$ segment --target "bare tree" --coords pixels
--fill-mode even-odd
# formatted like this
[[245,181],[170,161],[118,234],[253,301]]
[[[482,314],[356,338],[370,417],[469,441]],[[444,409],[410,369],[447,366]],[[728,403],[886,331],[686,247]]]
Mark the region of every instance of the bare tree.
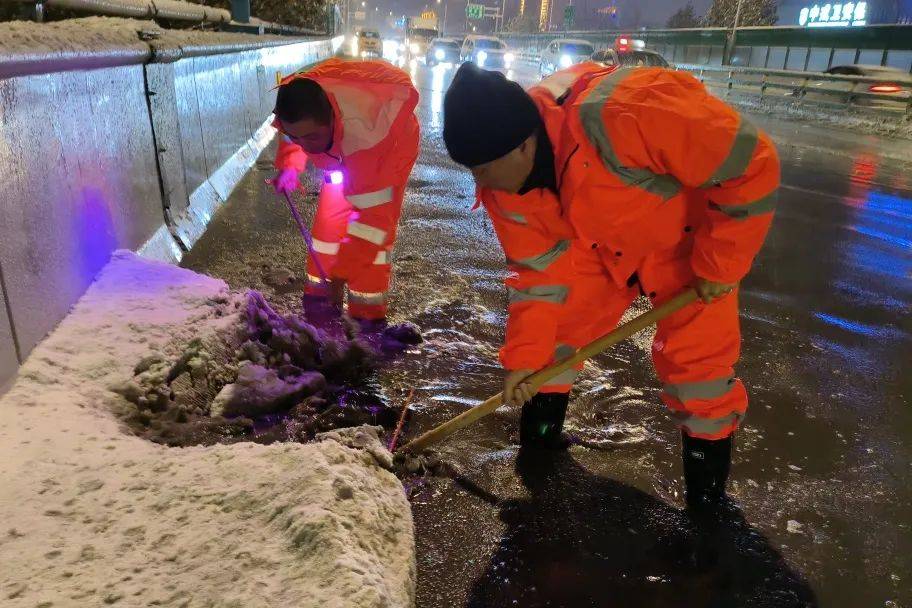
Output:
[[666,27],[675,29],[688,28],[695,28],[700,26],[700,19],[696,16],[694,8],[690,1],[684,7],[680,9],[671,16],[666,23]]
[[[320,29],[324,28],[327,20],[326,13],[328,2],[324,0],[251,0],[251,15],[264,20],[293,26]],[[197,3],[215,7],[230,9],[231,5],[230,0],[192,0]]]
[[514,33],[538,33],[538,17],[533,15],[529,12],[524,15],[517,15],[507,23],[505,30]]
[[[776,0],[753,0],[742,2],[738,26],[762,26],[773,25],[778,21]],[[710,9],[703,21],[703,25],[711,27],[724,27],[729,28],[734,26],[735,16],[737,9],[738,0],[714,0]]]

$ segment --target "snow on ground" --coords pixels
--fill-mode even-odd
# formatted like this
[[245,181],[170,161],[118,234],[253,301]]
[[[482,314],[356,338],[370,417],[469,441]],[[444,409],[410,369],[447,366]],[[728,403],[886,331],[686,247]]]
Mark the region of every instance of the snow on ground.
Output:
[[142,52],[148,52],[148,45],[141,41],[137,33],[140,29],[159,28],[154,22],[104,17],[88,17],[57,22],[45,23],[38,23],[27,21],[11,21],[0,24],[0,47],[6,55],[24,55],[35,56],[63,51],[95,53],[127,48]]
[[415,570],[412,518],[401,484],[387,468],[389,456],[370,427],[325,434],[318,443],[239,444],[169,449],[127,434],[112,413],[122,399],[108,389],[130,377],[137,360],[238,321],[235,315],[220,315],[213,303],[232,296],[223,282],[172,266],[144,260],[129,252],[118,252],[65,320],[27,359],[10,391],[0,399],[0,564],[0,604],[9,608],[114,606],[361,607],[411,606],[414,598]]
[[139,32],[153,32],[158,35],[152,42],[156,47],[191,46],[255,43],[263,45],[282,43],[286,44],[299,41],[295,38],[273,35],[260,35],[226,32],[208,32],[188,30],[165,30],[151,20],[142,20],[94,16],[47,23],[38,23],[26,21],[15,21],[0,23],[0,48],[7,59],[19,56],[34,57],[63,52],[71,53],[100,54],[128,50],[140,53],[149,53],[149,43],[140,40]]
[[724,89],[708,86],[709,90],[727,102],[758,114],[764,114],[778,118],[785,118],[797,123],[811,124],[837,130],[868,135],[876,134],[896,139],[896,144],[908,146],[908,140],[912,139],[912,123],[900,113],[892,115],[883,113],[879,114],[870,108],[866,114],[861,110],[849,111],[827,107],[809,102],[798,105],[791,96],[776,97],[772,96],[761,97],[747,94],[724,96]]

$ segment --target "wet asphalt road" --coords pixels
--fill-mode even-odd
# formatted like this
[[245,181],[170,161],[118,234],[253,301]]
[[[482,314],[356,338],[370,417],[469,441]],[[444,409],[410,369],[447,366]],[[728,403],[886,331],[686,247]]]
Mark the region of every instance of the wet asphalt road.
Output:
[[[514,439],[519,412],[503,409],[440,446],[461,472],[461,480],[433,479],[412,488],[418,557],[418,607],[465,606],[887,606],[912,607],[912,319],[912,143],[751,116],[777,140],[783,164],[783,190],[773,230],[742,290],[743,357],[738,370],[753,397],[748,417],[738,437],[730,490],[744,514],[708,531],[689,522],[682,507],[678,435],[659,402],[659,385],[651,370],[648,335],[639,335],[589,364],[574,392],[567,428],[590,444],[551,458],[518,457]],[[421,93],[422,152],[412,176],[395,255],[394,321],[410,319],[423,326],[426,342],[380,372],[378,381],[385,398],[400,403],[410,387],[415,387],[415,413],[408,431],[413,437],[498,391],[501,373],[495,358],[504,331],[503,256],[483,212],[470,212],[475,192],[469,175],[449,162],[441,141],[443,95],[453,69],[416,66],[411,70]],[[284,308],[297,308],[299,281],[286,282],[283,269],[303,275],[303,247],[288,214],[262,183],[270,175],[267,151],[183,265],[227,279],[233,286],[262,288]],[[529,85],[536,75],[518,71],[514,78]]]

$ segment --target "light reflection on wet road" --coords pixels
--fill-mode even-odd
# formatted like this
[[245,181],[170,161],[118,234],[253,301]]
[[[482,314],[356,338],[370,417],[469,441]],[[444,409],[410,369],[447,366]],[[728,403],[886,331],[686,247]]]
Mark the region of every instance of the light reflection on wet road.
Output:
[[[706,562],[705,538],[695,535],[682,512],[678,435],[660,405],[646,337],[640,336],[588,364],[571,401],[569,428],[603,449],[578,448],[549,461],[515,461],[516,411],[502,411],[454,437],[442,450],[458,466],[468,483],[433,480],[414,500],[419,569],[418,605],[425,608],[459,606],[912,606],[912,379],[912,320],[912,145],[757,116],[751,118],[771,133],[781,150],[784,186],[773,231],[743,289],[743,358],[738,370],[751,392],[752,405],[737,444],[731,493],[743,507],[744,518],[716,533]],[[449,161],[442,144],[442,98],[453,69],[413,66],[413,76],[421,92],[422,154],[413,174],[396,253],[395,320],[413,319],[425,328],[426,344],[382,372],[380,381],[389,399],[400,400],[407,387],[415,386],[417,410],[409,433],[425,430],[499,390],[496,351],[501,341],[505,301],[502,255],[484,213],[469,212],[475,197],[470,176]],[[267,172],[254,171],[185,264],[225,278],[234,285],[267,288],[259,278],[267,266],[300,267],[300,247],[291,224],[261,183]],[[513,77],[529,85],[536,75],[520,71]]]

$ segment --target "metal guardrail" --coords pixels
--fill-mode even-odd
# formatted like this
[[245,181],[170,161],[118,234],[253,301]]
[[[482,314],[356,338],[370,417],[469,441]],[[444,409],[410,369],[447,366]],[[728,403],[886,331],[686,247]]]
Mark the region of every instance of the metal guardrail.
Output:
[[[800,106],[805,104],[842,110],[850,110],[912,120],[912,96],[906,99],[898,98],[890,94],[856,90],[858,84],[873,85],[883,83],[885,78],[837,75],[825,73],[730,66],[711,66],[699,64],[675,64],[675,69],[691,72],[707,85],[716,88],[724,88],[726,96],[733,93],[758,96],[762,99],[776,98]],[[540,63],[541,55],[537,50],[524,49],[514,51],[517,59],[534,65]],[[906,81],[900,84],[912,89],[912,82]]]
[[[690,72],[710,88],[724,88],[726,97],[732,94],[751,95],[767,100],[771,99],[800,106],[805,105],[844,111],[849,110],[912,121],[912,95],[905,100],[889,94],[857,90],[857,84],[875,85],[883,83],[885,78],[835,75],[825,73],[728,66],[713,66],[689,64],[676,64],[672,68]],[[531,50],[514,51],[517,59],[536,66],[540,61],[541,53]],[[899,84],[912,89],[912,82],[907,81]]]
[[234,21],[230,10],[212,7],[176,0],[17,0],[23,4],[36,6],[35,16],[43,14],[44,8],[59,8],[85,12],[93,14],[141,19],[159,19],[210,24],[231,30],[258,33],[271,33],[287,35],[323,35],[327,33],[265,21],[252,17],[246,22]]
[[593,44],[598,49],[609,45],[619,36],[631,36],[644,41],[647,48],[656,50],[672,62],[717,66],[741,65],[767,69],[817,70],[824,71],[832,66],[853,63],[892,66],[912,73],[909,54],[912,49],[912,24],[887,24],[842,28],[817,28],[786,26],[738,28],[736,41],[730,29],[719,28],[586,31],[530,33],[501,32],[500,37],[515,49],[534,52],[541,50],[556,38],[581,38]]
[[[889,94],[859,90],[857,85],[875,85],[884,82],[885,78],[835,75],[825,73],[724,66],[713,66],[678,64],[675,69],[689,71],[711,88],[725,88],[726,96],[733,94],[757,95],[761,99],[771,99],[791,102],[798,106],[809,105],[883,115],[907,120],[912,118],[912,97],[903,99]],[[911,85],[907,82],[903,82],[905,88]]]

